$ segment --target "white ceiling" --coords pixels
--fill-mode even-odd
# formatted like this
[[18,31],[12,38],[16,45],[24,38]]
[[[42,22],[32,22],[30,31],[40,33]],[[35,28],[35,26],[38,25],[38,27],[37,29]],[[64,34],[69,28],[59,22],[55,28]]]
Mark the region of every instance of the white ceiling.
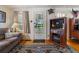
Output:
[[15,11],[21,11],[28,10],[30,8],[47,8],[45,9],[54,8],[71,8],[69,9],[71,12],[72,7],[73,8],[77,10],[79,10],[79,5],[4,5],[10,8]]
[[79,5],[6,5],[9,7],[14,9],[19,8],[39,8],[37,7],[42,8],[40,7],[47,8],[56,8],[65,7],[63,8],[68,7],[70,8],[71,6],[71,8],[76,7],[78,7],[79,9]]

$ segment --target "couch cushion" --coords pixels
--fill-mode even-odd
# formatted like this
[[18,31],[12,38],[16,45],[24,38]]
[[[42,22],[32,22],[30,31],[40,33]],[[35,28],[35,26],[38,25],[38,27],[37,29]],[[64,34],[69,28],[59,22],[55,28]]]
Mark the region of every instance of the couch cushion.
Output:
[[1,50],[6,47],[6,49],[8,45],[17,40],[17,37],[12,37],[14,38],[10,38],[5,40],[0,41],[0,50]]
[[5,33],[5,38],[7,38],[18,37],[20,33]]
[[4,39],[7,41],[14,41],[18,40],[18,37],[11,37],[13,38]]
[[10,43],[11,42],[6,40],[4,41],[0,41],[0,51],[2,49]]

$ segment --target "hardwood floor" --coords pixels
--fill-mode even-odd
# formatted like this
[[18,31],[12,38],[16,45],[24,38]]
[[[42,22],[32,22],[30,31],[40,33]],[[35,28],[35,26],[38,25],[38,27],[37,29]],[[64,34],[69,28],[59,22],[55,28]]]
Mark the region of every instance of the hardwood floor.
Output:
[[79,43],[77,43],[71,40],[69,40],[68,39],[67,44],[73,48],[75,49],[73,50],[77,50],[75,51],[79,52]]
[[21,40],[19,44],[22,45],[31,45],[33,41],[31,40],[23,40],[25,39]]
[[53,44],[53,41],[51,40],[45,40],[45,43],[34,43],[33,40],[20,40],[22,41],[18,44],[24,45],[28,45],[37,44],[48,44],[46,45],[51,44],[49,45]]

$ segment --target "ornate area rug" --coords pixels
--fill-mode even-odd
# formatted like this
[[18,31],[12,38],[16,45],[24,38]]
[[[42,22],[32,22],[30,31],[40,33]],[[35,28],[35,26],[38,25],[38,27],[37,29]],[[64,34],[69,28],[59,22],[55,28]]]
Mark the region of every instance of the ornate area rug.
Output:
[[18,45],[13,48],[9,53],[72,53],[71,49],[68,47],[64,48],[64,49],[59,47],[59,45],[55,44],[57,45],[46,45],[44,44],[40,45],[34,44],[32,45],[27,45],[23,46],[25,45],[21,46],[23,45]]

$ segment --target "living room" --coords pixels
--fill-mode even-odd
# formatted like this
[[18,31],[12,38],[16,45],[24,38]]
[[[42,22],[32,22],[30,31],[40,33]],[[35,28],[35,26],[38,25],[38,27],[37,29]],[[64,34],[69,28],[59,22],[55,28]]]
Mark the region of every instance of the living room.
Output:
[[[63,6],[59,5],[40,5],[42,6],[38,5],[0,5],[0,53],[70,53],[79,52],[79,46],[78,41],[79,43],[78,37],[79,39],[78,35],[79,35],[76,31],[78,31],[78,25],[75,25],[79,23],[78,20],[79,14],[79,10],[78,6],[67,6],[61,5]],[[73,32],[73,31],[75,27],[75,32]],[[73,22],[72,20],[73,18]],[[75,20],[75,24],[74,22]]]

